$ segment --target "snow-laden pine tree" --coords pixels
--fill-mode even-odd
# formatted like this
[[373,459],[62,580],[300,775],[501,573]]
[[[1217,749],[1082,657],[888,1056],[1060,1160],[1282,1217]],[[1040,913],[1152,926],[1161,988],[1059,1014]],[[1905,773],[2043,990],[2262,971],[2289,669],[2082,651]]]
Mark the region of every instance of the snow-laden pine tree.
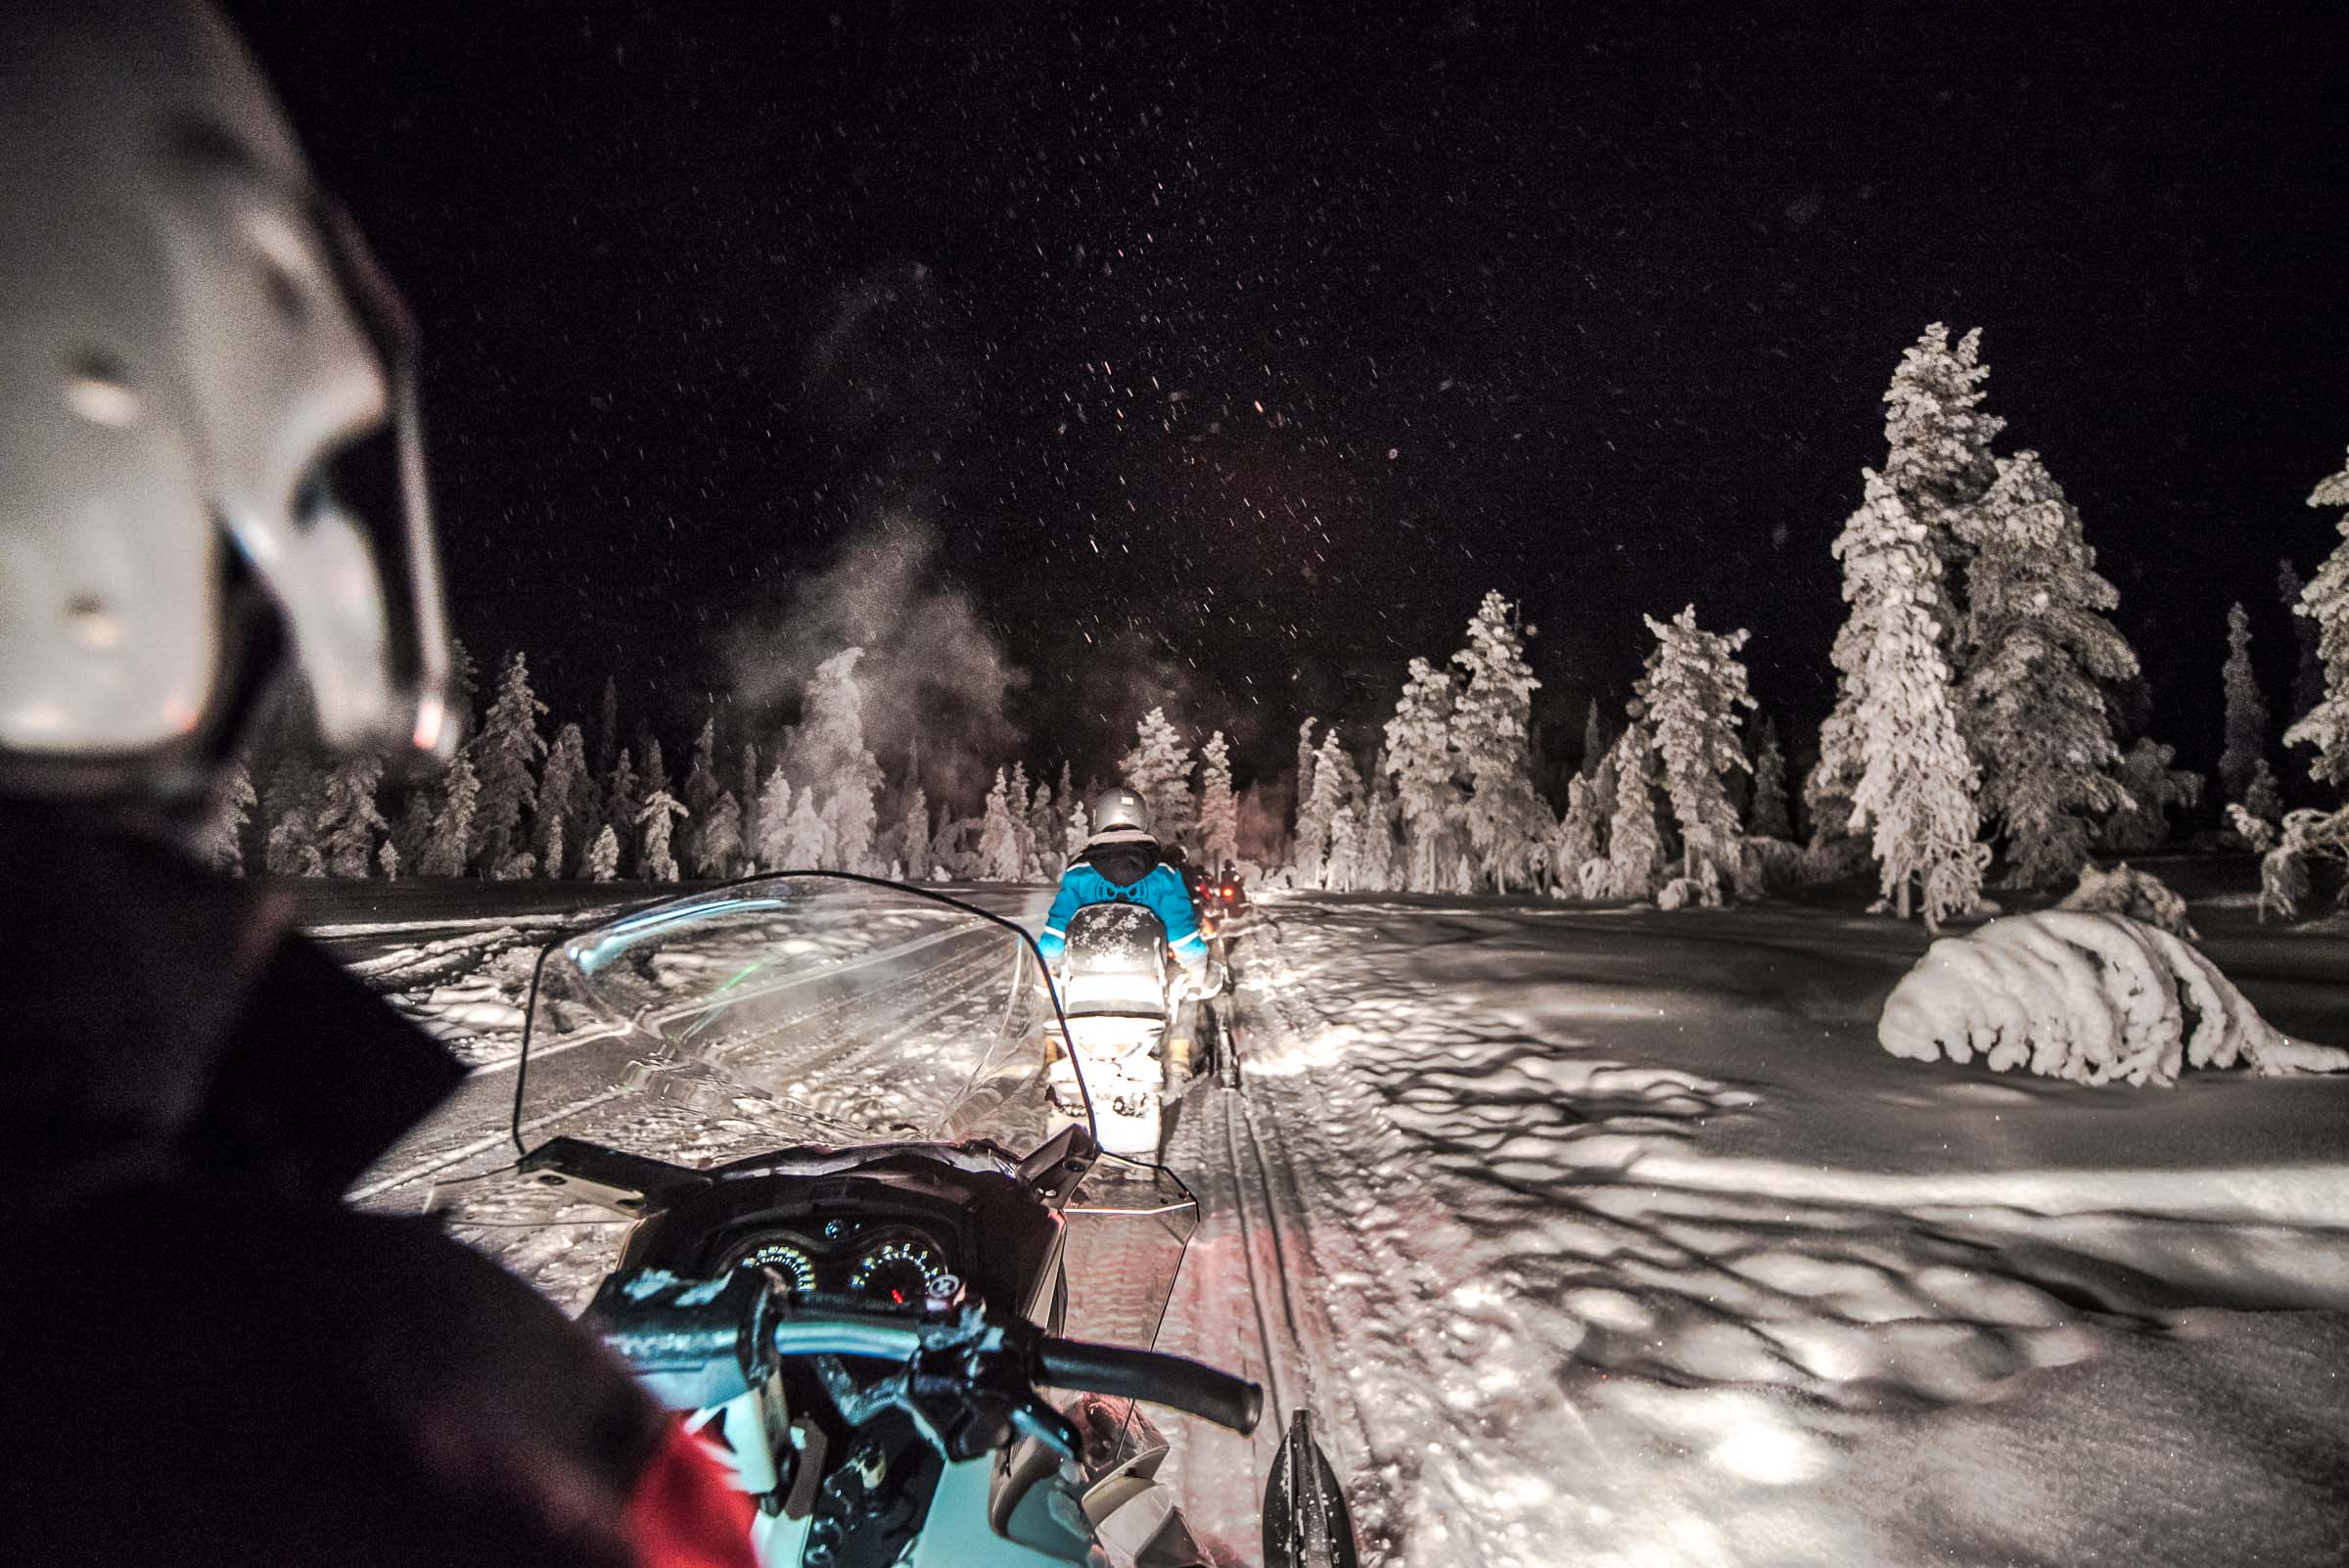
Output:
[[696,739],[682,785],[680,800],[687,809],[686,825],[679,844],[678,858],[682,867],[693,869],[697,875],[707,875],[699,869],[705,860],[699,839],[710,826],[710,817],[721,785],[717,771],[715,719],[714,714],[707,717]]
[[268,826],[264,844],[264,868],[270,875],[289,876],[310,874],[304,869],[317,854],[318,817],[324,807],[326,775],[313,760],[308,745],[297,740],[285,743],[258,794],[262,821]]
[[929,808],[925,791],[918,784],[913,787],[905,805],[900,830],[901,846],[900,856],[907,882],[929,881],[934,863],[931,851],[931,830]]
[[480,799],[475,815],[474,862],[484,875],[506,879],[514,873],[519,857],[529,853],[521,821],[537,794],[532,769],[548,749],[536,726],[537,717],[548,710],[533,694],[524,653],[517,651],[508,654],[495,698],[470,750],[480,778]]
[[376,795],[385,762],[381,756],[368,751],[346,756],[328,776],[325,801],[318,818],[318,849],[324,860],[326,874],[340,878],[364,878],[370,874],[377,841],[389,828],[376,804]]
[[270,832],[266,847],[267,863],[272,874],[282,876],[324,877],[327,873],[326,862],[315,833],[315,825],[297,811],[289,811]]
[[1991,445],[2005,421],[1981,410],[1989,368],[1980,362],[1980,328],[1969,331],[1953,346],[1947,325],[1934,323],[1905,351],[1884,397],[1887,456],[1882,475],[1912,519],[1927,529],[1927,539],[1944,565],[1962,558],[1963,523],[1960,514],[1983,498],[1999,477]]
[[243,833],[257,803],[248,759],[240,754],[211,795],[209,806],[191,842],[191,852],[200,862],[224,875],[241,877],[245,874]]
[[761,760],[758,744],[747,741],[742,748],[738,769],[738,797],[741,812],[740,838],[746,870],[755,870],[762,835],[760,817],[763,774],[760,769]]
[[2122,853],[2142,853],[2161,847],[2171,835],[2170,810],[2190,810],[2200,803],[2205,781],[2201,774],[2175,766],[2176,748],[2142,736],[2120,759],[2115,776],[2126,800],[2104,823],[2097,840],[2099,849]]
[[2265,761],[2271,716],[2251,662],[2249,617],[2240,601],[2231,604],[2228,616],[2229,654],[2222,671],[2225,705],[2225,742],[2218,770],[2225,802],[2244,804],[2254,776]]
[[[2325,691],[2319,701],[2285,732],[2286,747],[2307,747],[2317,755],[2309,769],[2312,777],[2349,792],[2349,511],[2337,524],[2343,539],[2304,588],[2294,613],[2317,626]],[[2349,507],[2349,463],[2317,484],[2307,500],[2312,507]]]
[[791,734],[784,760],[789,775],[802,781],[802,798],[816,796],[829,835],[831,853],[821,868],[859,871],[877,870],[872,856],[877,819],[876,793],[882,773],[865,741],[862,719],[863,690],[855,672],[865,650],[852,645],[821,664],[809,679],[804,722]]
[[658,788],[648,797],[638,816],[642,834],[639,860],[643,878],[656,882],[677,882],[681,873],[672,852],[671,840],[675,821],[688,815],[687,808],[664,788]]
[[1607,897],[1646,899],[1653,897],[1662,879],[1665,852],[1656,812],[1651,756],[1652,738],[1645,723],[1634,719],[1618,739],[1608,758],[1615,774],[1615,796],[1608,823],[1607,872],[1602,893]]
[[1073,864],[1082,856],[1091,832],[1088,809],[1083,800],[1078,800],[1073,805],[1068,818],[1064,848],[1067,860]]
[[622,850],[619,871],[624,874],[636,864],[626,848],[634,843],[636,818],[641,809],[643,794],[630,750],[624,747],[619,751],[615,765],[609,770],[604,785],[601,816],[604,825],[611,827]]
[[1313,766],[1318,745],[1313,733],[1317,720],[1313,715],[1307,715],[1301,723],[1298,734],[1296,786],[1294,801],[1296,808],[1301,813],[1312,794]]
[[1759,729],[1758,744],[1753,760],[1753,789],[1747,816],[1747,834],[1752,837],[1792,841],[1794,834],[1785,785],[1785,759],[1773,717],[1765,716]]
[[2251,779],[2246,787],[2240,806],[2255,818],[2273,824],[2280,823],[2284,809],[2280,786],[2265,757],[2256,760]]
[[1031,797],[1027,813],[1024,841],[1036,863],[1037,876],[1043,880],[1056,879],[1063,864],[1062,842],[1065,831],[1050,784],[1039,780]]
[[590,880],[597,883],[609,883],[617,879],[620,856],[619,837],[608,823],[600,827],[584,860],[584,871]]
[[547,751],[533,819],[533,843],[543,874],[553,879],[562,876],[573,851],[585,851],[596,822],[587,807],[594,800],[582,733],[577,723],[566,722]]
[[1727,635],[1701,630],[1691,604],[1669,623],[1641,618],[1658,640],[1635,690],[1633,712],[1651,730],[1650,748],[1661,761],[1663,784],[1681,834],[1683,876],[1698,884],[1705,904],[1719,905],[1723,872],[1734,874],[1741,858],[1739,815],[1726,786],[1727,774],[1751,768],[1739,737],[1740,710],[1757,706],[1748,691],[1746,669],[1735,656],[1750,636],[1744,628]]
[[1587,778],[1579,773],[1568,781],[1568,807],[1551,841],[1549,857],[1554,881],[1568,898],[1579,894],[1582,867],[1600,856],[1602,852],[1601,831],[1604,807],[1600,804],[1595,775]]
[[1868,472],[1865,498],[1833,547],[1846,573],[1845,595],[1854,609],[1836,648],[1836,662],[1856,699],[1854,716],[1863,769],[1853,792],[1852,827],[1856,832],[1872,824],[1872,845],[1883,895],[1906,920],[1919,902],[1928,929],[1976,905],[1988,849],[1977,843],[1979,824],[1975,801],[1980,781],[1958,732],[1938,620],[1940,567],[1926,527],[1911,516],[1884,477]]
[[1298,886],[1327,887],[1327,861],[1332,846],[1332,829],[1341,808],[1360,796],[1360,782],[1358,767],[1343,746],[1338,728],[1332,725],[1325,733],[1312,765],[1313,794],[1300,806],[1292,864]]
[[801,790],[781,832],[778,864],[786,869],[821,869],[835,865],[837,846],[830,827],[817,807],[813,788]]
[[1960,732],[1979,775],[1978,816],[2004,845],[2009,887],[2067,885],[2086,863],[2096,820],[2123,803],[2110,771],[2120,756],[2103,689],[2138,675],[2138,659],[2106,616],[2119,604],[2116,589],[2096,572],[2078,513],[2033,450],[1998,461],[1998,477],[1989,493],[1959,514],[1959,535],[1970,550],[1962,640],[1970,658],[1955,695]]
[[1441,892],[1447,868],[1456,859],[1464,832],[1460,817],[1462,800],[1457,778],[1459,760],[1452,747],[1452,725],[1457,687],[1451,673],[1414,657],[1394,715],[1384,728],[1388,771],[1394,776],[1405,828],[1405,886],[1412,892]]
[[1203,748],[1202,789],[1199,831],[1203,863],[1211,874],[1220,874],[1224,865],[1237,859],[1237,802],[1232,783],[1227,741],[1221,730],[1213,732]]
[[797,868],[788,859],[788,841],[793,822],[794,792],[781,763],[777,762],[769,772],[761,791],[760,808],[760,836],[753,848],[760,869],[771,872]]
[[1382,754],[1367,782],[1368,794],[1359,818],[1357,831],[1359,841],[1357,886],[1363,891],[1383,892],[1396,891],[1401,887],[1402,845],[1400,840],[1401,812],[1390,770]]
[[1596,694],[1589,702],[1584,729],[1582,760],[1577,770],[1581,777],[1588,779],[1594,776],[1612,744]]
[[1360,822],[1357,805],[1350,801],[1338,807],[1329,823],[1327,852],[1324,855],[1320,883],[1324,889],[1337,892],[1355,892],[1361,886]]
[[1017,827],[1010,808],[1005,771],[998,767],[986,803],[978,849],[981,864],[979,875],[982,880],[997,882],[1015,882],[1020,880],[1024,869],[1018,839]]
[[721,788],[710,805],[709,815],[694,838],[697,874],[706,879],[727,879],[740,873],[742,853],[741,808],[733,792]]
[[1497,590],[1488,592],[1467,627],[1468,644],[1451,658],[1467,676],[1451,712],[1451,740],[1470,789],[1461,817],[1485,877],[1501,893],[1524,881],[1555,820],[1534,786],[1530,721],[1532,694],[1540,685],[1525,656],[1525,644],[1536,628],[1520,624],[1517,608]]
[[2324,666],[2321,652],[2319,628],[2315,622],[2296,613],[2306,585],[2288,557],[2279,561],[2278,586],[2280,598],[2292,630],[2297,655],[2288,707],[2285,713],[2287,726],[2312,712],[2323,699],[2325,688]]
[[432,877],[457,877],[465,874],[470,858],[474,820],[481,787],[470,756],[461,752],[452,761],[443,783],[440,806],[418,867],[419,874]]
[[1026,869],[1035,857],[1036,846],[1029,815],[1033,803],[1033,795],[1026,772],[1024,761],[1015,761],[1007,781],[1006,806],[1011,818],[1016,844],[1017,860],[1022,868],[1021,879],[1025,879]]
[[395,843],[388,837],[378,848],[376,859],[381,876],[387,881],[396,880],[399,874],[402,860]]
[[1193,762],[1190,751],[1161,708],[1154,708],[1136,723],[1136,744],[1120,759],[1119,769],[1123,782],[1149,803],[1155,833],[1161,843],[1171,845],[1190,840],[1196,817],[1190,783]]

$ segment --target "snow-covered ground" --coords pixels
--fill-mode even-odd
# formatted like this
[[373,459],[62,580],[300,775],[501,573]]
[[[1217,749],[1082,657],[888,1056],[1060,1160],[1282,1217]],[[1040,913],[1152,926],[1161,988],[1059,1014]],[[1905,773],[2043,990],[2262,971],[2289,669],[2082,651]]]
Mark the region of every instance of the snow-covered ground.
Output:
[[[2349,1083],[2191,1074],[2175,1089],[2104,1089],[1892,1058],[1874,1043],[1876,1010],[1924,942],[1892,921],[1783,907],[1668,913],[1479,900],[1289,898],[1241,948],[1233,1016],[1246,1067],[1242,1095],[1200,1084],[1178,1117],[1170,1162],[1198,1189],[1206,1214],[1160,1343],[1263,1379],[1273,1409],[1254,1442],[1174,1422],[1187,1507],[1222,1540],[1253,1545],[1263,1473],[1290,1409],[1311,1402],[1355,1498],[1369,1560],[1385,1565],[1643,1564],[2342,1564],[2349,1550]],[[371,980],[430,1014],[436,988],[469,1008],[486,1094],[500,1075],[492,1005],[520,1000],[511,973],[537,934],[510,918],[473,930],[370,933]],[[2271,1020],[2304,1038],[2349,1045],[2349,940],[2231,927],[2204,945]],[[395,1206],[421,1177],[385,1189],[383,1172],[360,1189]],[[424,1139],[396,1176],[432,1164]]]
[[[1872,1038],[1876,1009],[1923,942],[1891,922],[1804,911],[1598,911],[1483,901],[1296,899],[1278,905],[1279,937],[1255,945],[1238,997],[1247,1095],[1193,1100],[1173,1154],[1209,1206],[1164,1342],[1264,1376],[1278,1413],[1310,1400],[1355,1491],[1367,1546],[1384,1563],[1437,1564],[2326,1563],[2349,1558],[2349,1083],[2217,1075],[2168,1090],[2096,1089],[1893,1059]],[[2237,935],[2211,945],[2268,1016],[2307,1038],[2349,1044],[2349,942]],[[1261,1479],[1270,1447],[1184,1427],[1190,1508],[1230,1539],[1248,1539],[1239,1466]]]

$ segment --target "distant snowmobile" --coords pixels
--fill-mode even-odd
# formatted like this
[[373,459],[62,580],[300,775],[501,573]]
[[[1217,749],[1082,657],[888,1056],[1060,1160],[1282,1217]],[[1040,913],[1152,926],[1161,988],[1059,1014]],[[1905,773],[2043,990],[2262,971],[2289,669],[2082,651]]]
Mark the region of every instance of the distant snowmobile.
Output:
[[1222,985],[1221,965],[1210,962],[1204,979],[1194,986],[1173,960],[1164,925],[1153,911],[1139,904],[1113,902],[1085,906],[1070,919],[1057,984],[1069,1050],[1056,1069],[1055,1098],[1070,1111],[1077,1109],[1072,1081],[1081,1063],[1102,1147],[1113,1153],[1155,1161],[1160,1147],[1165,1097],[1208,1063],[1191,1060],[1197,1029],[1183,1027],[1184,1006],[1213,995]]
[[[1247,1434],[1262,1411],[1257,1385],[1173,1355],[1061,1337],[1073,1329],[1146,1345],[1155,1338],[1198,1208],[1171,1172],[1103,1155],[1083,1107],[1101,1103],[1086,1054],[1046,1068],[1048,1025],[1060,1023],[1035,943],[1010,922],[935,893],[827,874],[789,874],[736,884],[641,910],[559,941],[540,957],[509,1129],[552,1133],[506,1170],[455,1182],[446,1220],[504,1235],[548,1226],[524,1252],[543,1260],[584,1246],[600,1214],[627,1222],[585,1318],[731,1467],[761,1560],[778,1568],[905,1564],[1196,1568],[1232,1557],[1196,1540],[1158,1475],[1169,1451],[1134,1402],[1159,1403]],[[1266,1568],[1353,1568],[1358,1554],[1342,1493],[1302,1410],[1282,1447],[1265,1499]],[[1053,1079],[1073,1088],[1081,1114],[1056,1113],[1046,1091]]]

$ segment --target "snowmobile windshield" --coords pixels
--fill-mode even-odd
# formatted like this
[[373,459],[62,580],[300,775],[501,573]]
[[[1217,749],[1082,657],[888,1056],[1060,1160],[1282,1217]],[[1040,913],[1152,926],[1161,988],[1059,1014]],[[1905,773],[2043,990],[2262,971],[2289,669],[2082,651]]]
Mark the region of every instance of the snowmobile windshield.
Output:
[[995,911],[921,890],[838,875],[791,873],[733,884],[637,910],[558,941],[542,953],[534,979],[514,1103],[513,1141],[526,1148],[560,1134],[675,1165],[710,1166],[790,1145],[989,1139],[1017,1156],[1071,1121],[1090,1121],[1081,1090],[1053,1092],[1046,1040],[1054,1010],[1034,946],[1009,910]]

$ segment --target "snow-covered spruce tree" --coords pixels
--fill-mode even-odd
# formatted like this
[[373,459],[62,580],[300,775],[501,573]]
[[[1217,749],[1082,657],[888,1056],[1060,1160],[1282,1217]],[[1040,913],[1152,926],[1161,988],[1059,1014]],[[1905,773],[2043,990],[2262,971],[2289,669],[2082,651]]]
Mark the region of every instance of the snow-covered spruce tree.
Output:
[[620,856],[619,838],[610,825],[601,825],[584,860],[584,872],[593,883],[609,883],[617,879]]
[[1313,733],[1317,721],[1314,715],[1308,715],[1302,721],[1298,734],[1296,790],[1294,800],[1297,811],[1302,812],[1312,793],[1313,765],[1318,747]]
[[522,831],[522,818],[537,794],[532,769],[548,748],[536,728],[537,717],[548,711],[532,692],[524,653],[517,651],[508,654],[495,698],[470,750],[480,777],[481,793],[474,822],[474,863],[485,876],[511,877],[530,841]]
[[760,869],[770,872],[795,869],[787,859],[788,839],[794,815],[794,792],[781,763],[777,762],[770,770],[761,791],[760,808],[760,836],[752,849]]
[[[2349,793],[2349,512],[2345,512],[2337,525],[2343,539],[2304,588],[2294,613],[2317,626],[2324,682],[2323,697],[2285,732],[2285,745],[2310,748],[2317,756],[2309,767],[2312,778]],[[2307,500],[2310,506],[2349,508],[2349,464],[2318,484]]]
[[1467,627],[1468,645],[1451,658],[1467,676],[1451,714],[1451,740],[1471,788],[1461,817],[1485,877],[1501,893],[1522,882],[1555,820],[1534,787],[1530,721],[1532,694],[1541,685],[1525,657],[1525,644],[1536,628],[1520,625],[1516,607],[1496,590],[1488,592]]
[[1033,794],[1027,777],[1024,762],[1015,761],[1007,781],[1006,802],[1014,832],[1017,861],[1022,869],[1019,877],[1012,880],[1024,880],[1030,863],[1035,859],[1036,847],[1034,832],[1029,820],[1029,812],[1033,804]]
[[1579,776],[1589,779],[1594,776],[1611,746],[1611,741],[1598,699],[1595,693],[1589,701],[1584,729],[1582,759],[1577,770]]
[[709,816],[695,836],[696,868],[699,875],[708,879],[727,879],[740,873],[742,855],[741,809],[737,799],[730,790],[721,789],[712,802]]
[[2318,624],[2296,613],[2306,586],[2289,558],[2279,561],[2278,591],[2292,629],[2297,655],[2289,701],[2285,714],[2287,726],[2309,714],[2323,701],[2326,686]]
[[1664,787],[1681,837],[1683,876],[1697,885],[1706,905],[1719,905],[1723,871],[1734,874],[1741,856],[1738,812],[1725,785],[1729,772],[1751,768],[1739,738],[1740,709],[1757,706],[1747,690],[1747,671],[1735,656],[1750,636],[1744,628],[1727,635],[1701,630],[1691,604],[1669,623],[1641,618],[1658,640],[1636,688],[1633,711],[1651,730],[1651,748],[1661,761]]
[[460,751],[448,768],[441,793],[441,803],[418,867],[419,874],[432,877],[457,877],[465,874],[470,858],[474,820],[480,793],[479,779],[470,756]]
[[664,788],[657,788],[649,795],[639,814],[642,836],[639,862],[643,878],[656,882],[677,882],[681,875],[672,852],[671,841],[675,820],[688,816],[687,808]]
[[612,828],[617,842],[622,847],[619,871],[625,874],[636,864],[626,848],[634,843],[636,818],[641,809],[643,797],[630,750],[623,747],[618,754],[615,765],[608,771],[604,786],[601,818],[604,825]]
[[386,880],[396,880],[400,872],[401,858],[395,843],[388,838],[379,846],[376,858],[380,874]]
[[1009,807],[1007,782],[1004,769],[998,768],[986,803],[979,844],[980,879],[996,882],[1020,881],[1024,867],[1018,842],[1017,828]]
[[1940,569],[1926,527],[1911,516],[1887,480],[1869,471],[1865,498],[1833,547],[1846,569],[1845,592],[1854,609],[1836,648],[1837,665],[1857,698],[1854,715],[1864,770],[1853,792],[1853,829],[1873,828],[1871,843],[1883,895],[1906,920],[1918,900],[1928,929],[1976,905],[1988,849],[1979,843],[1975,799],[1980,780],[1959,737],[1936,609]]
[[1960,730],[1979,774],[1978,814],[2004,844],[2008,886],[2027,887],[2068,884],[2087,862],[2095,821],[2123,803],[2110,771],[2119,754],[2102,689],[2138,674],[2138,658],[2105,617],[2119,603],[2115,588],[2097,573],[2078,515],[2035,452],[2025,451],[2001,462],[1990,493],[1958,515],[1960,537],[1970,549],[1962,639],[1971,657],[1955,695]]
[[1747,817],[1748,836],[1792,841],[1793,830],[1785,783],[1785,760],[1773,718],[1765,716],[1759,729],[1758,744],[1753,760],[1753,790]]
[[1356,764],[1341,743],[1339,731],[1334,725],[1327,730],[1313,762],[1313,795],[1301,805],[1298,814],[1296,847],[1292,862],[1298,886],[1327,887],[1327,859],[1332,847],[1332,832],[1339,810],[1360,796],[1360,780]]
[[375,799],[385,761],[380,755],[364,752],[345,758],[328,776],[325,802],[318,819],[318,845],[328,875],[340,878],[364,878],[370,874],[376,843],[389,826],[379,810]]
[[1400,837],[1401,813],[1393,783],[1393,774],[1382,756],[1368,782],[1368,797],[1363,805],[1358,827],[1359,840],[1357,885],[1362,891],[1389,892],[1401,888],[1402,846]]
[[1196,816],[1189,780],[1193,765],[1189,750],[1161,708],[1153,708],[1136,724],[1136,744],[1120,759],[1119,770],[1125,784],[1148,801],[1156,834],[1163,845],[1189,841]]
[[566,868],[569,853],[585,851],[596,822],[586,806],[594,800],[582,733],[577,723],[566,722],[547,751],[533,819],[533,844],[542,871],[548,878],[559,878]]
[[1441,892],[1447,869],[1456,857],[1463,830],[1460,823],[1461,795],[1456,780],[1458,762],[1451,740],[1457,682],[1448,669],[1439,670],[1423,659],[1413,658],[1394,715],[1385,727],[1387,769],[1394,777],[1405,826],[1405,886],[1412,892]]
[[1050,784],[1038,780],[1029,802],[1024,839],[1036,862],[1038,879],[1055,880],[1064,864],[1063,846],[1065,826]]
[[1082,857],[1091,831],[1087,807],[1083,801],[1078,800],[1073,805],[1068,818],[1064,847],[1066,858],[1072,864]]
[[2258,685],[2249,651],[2251,637],[2248,615],[2239,600],[2230,606],[2228,617],[2229,654],[2222,672],[2225,709],[2225,743],[2218,768],[2224,801],[2244,804],[2255,772],[2266,757],[2270,719],[2269,709]]
[[1568,807],[1551,841],[1550,857],[1553,878],[1565,897],[1579,895],[1581,868],[1602,855],[1601,830],[1606,807],[1600,804],[1596,778],[1578,775],[1570,779]]
[[2255,762],[2251,779],[2239,804],[2242,808],[2258,820],[2272,824],[2280,823],[2284,808],[2280,786],[2265,757],[2261,757]]
[[2126,800],[2105,821],[2097,837],[2098,849],[2119,853],[2142,853],[2161,847],[2171,835],[2170,809],[2190,810],[2200,803],[2204,786],[2203,775],[2175,766],[2176,748],[2142,736],[2120,758],[2115,778]]
[[224,875],[241,877],[245,874],[243,835],[257,803],[248,759],[240,754],[212,793],[208,808],[194,835],[189,849],[200,862]]
[[770,824],[770,843],[778,844],[779,852],[775,858],[778,869],[825,869],[834,863],[837,846],[829,826],[818,807],[813,788],[800,790],[788,817],[784,818],[779,840]]
[[1620,735],[1608,758],[1615,774],[1614,802],[1608,824],[1608,845],[1603,896],[1643,899],[1652,898],[1662,878],[1665,851],[1656,814],[1650,754],[1652,739],[1646,725],[1635,718]]
[[1203,747],[1202,792],[1199,829],[1203,862],[1211,874],[1220,874],[1222,867],[1237,858],[1237,803],[1232,784],[1227,743],[1221,729],[1213,733]]
[[1360,884],[1360,827],[1357,806],[1351,801],[1338,806],[1329,823],[1327,852],[1324,856],[1320,884],[1327,891],[1344,892],[1357,891]]
[[875,794],[883,775],[865,741],[862,720],[862,688],[854,673],[865,650],[852,645],[818,666],[807,686],[805,720],[792,734],[783,759],[788,774],[802,782],[802,800],[815,795],[832,844],[828,858],[819,867],[803,862],[800,867],[870,872],[877,816]]
[[926,792],[916,783],[907,799],[900,828],[902,861],[905,881],[922,882],[930,879],[934,863],[932,856],[930,816]]
[[1984,498],[1999,476],[1991,445],[2005,421],[1981,410],[1989,368],[1980,362],[1980,328],[1969,331],[1953,346],[1947,325],[1934,323],[1905,351],[1884,396],[1887,456],[1882,475],[1911,516],[1927,530],[1927,538],[1945,567],[1962,559],[1966,528],[1961,514]]
[[314,824],[296,811],[289,811],[269,833],[266,848],[267,864],[274,876],[324,877],[327,873],[326,861],[317,840]]
[[741,812],[740,836],[742,849],[741,857],[747,870],[755,870],[761,837],[760,813],[763,777],[760,750],[756,743],[746,742],[742,748],[738,768],[738,797]]
[[697,737],[682,788],[681,803],[686,807],[688,814],[679,856],[681,865],[694,868],[697,875],[708,875],[699,869],[706,860],[699,842],[701,835],[709,829],[712,811],[721,785],[717,773],[715,721],[714,715],[708,716]]

